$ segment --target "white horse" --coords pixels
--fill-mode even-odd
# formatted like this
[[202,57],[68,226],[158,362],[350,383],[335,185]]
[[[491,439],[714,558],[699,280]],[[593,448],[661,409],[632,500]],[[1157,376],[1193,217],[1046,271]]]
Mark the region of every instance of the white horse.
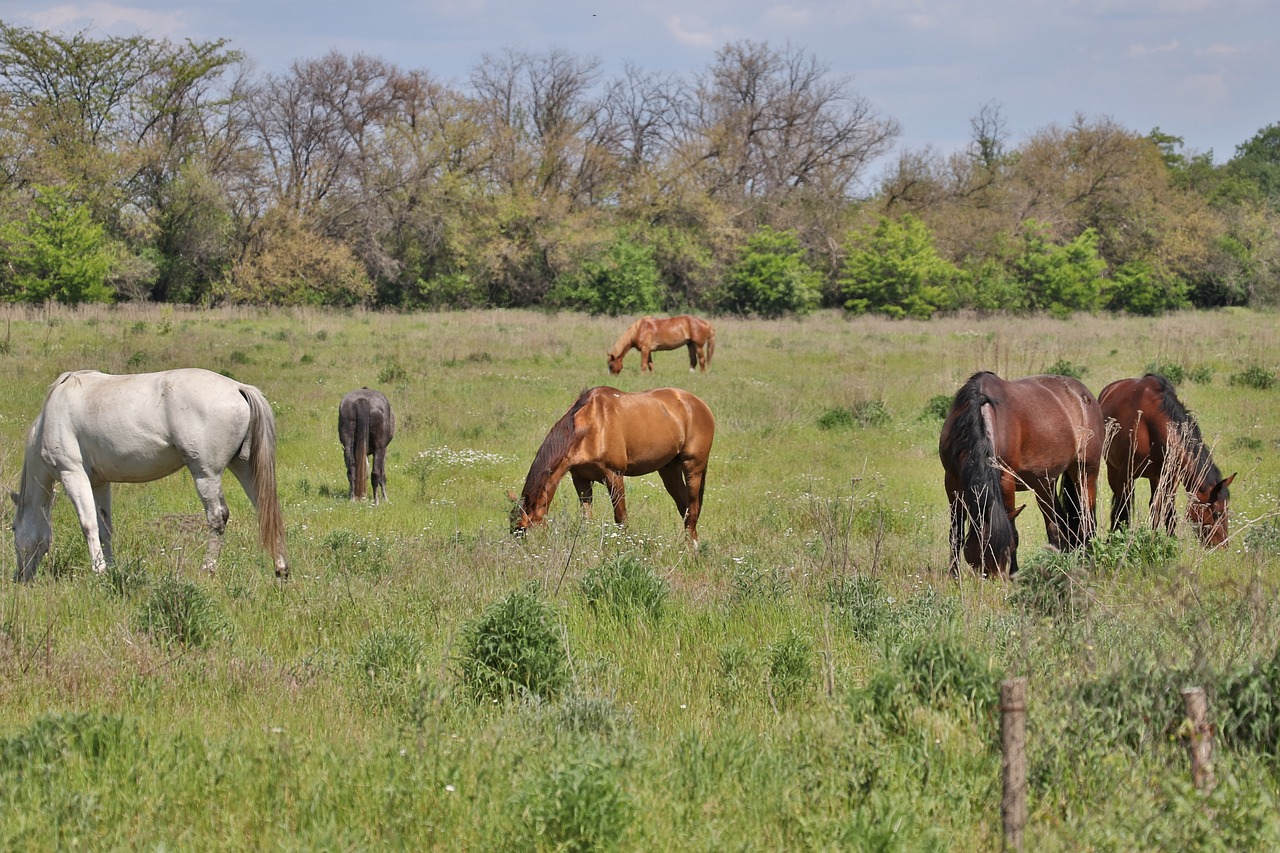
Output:
[[202,569],[214,571],[229,514],[222,490],[222,472],[229,467],[241,484],[258,514],[260,543],[273,557],[277,577],[288,577],[283,518],[276,489],[275,464],[275,425],[270,406],[260,390],[207,370],[190,368],[143,374],[113,375],[92,371],[64,372],[50,387],[42,410],[29,430],[19,493],[11,493],[17,507],[13,524],[17,562],[16,580],[30,580],[52,543],[51,515],[55,480],[59,480],[77,512],[86,541],[93,570],[101,573],[112,559],[111,483],[117,482],[149,482],[170,475],[185,466],[190,472],[205,509],[210,532]]

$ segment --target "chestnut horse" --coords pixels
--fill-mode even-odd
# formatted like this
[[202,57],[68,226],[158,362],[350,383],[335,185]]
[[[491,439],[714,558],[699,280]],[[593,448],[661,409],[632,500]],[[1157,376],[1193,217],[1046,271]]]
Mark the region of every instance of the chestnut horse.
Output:
[[1104,418],[1117,424],[1106,454],[1108,479],[1113,495],[1111,514],[1112,530],[1130,523],[1136,478],[1146,478],[1151,486],[1150,523],[1172,534],[1175,526],[1174,490],[1178,481],[1190,493],[1187,513],[1204,547],[1215,548],[1227,539],[1229,487],[1236,474],[1224,479],[1204,441],[1199,426],[1179,400],[1171,383],[1163,376],[1149,373],[1139,379],[1120,379],[1106,386],[1099,396]]
[[370,478],[368,457],[373,456],[371,483],[374,505],[379,503],[379,492],[382,500],[387,500],[386,489],[385,459],[387,446],[394,437],[395,419],[389,401],[383,393],[366,387],[347,393],[339,404],[338,436],[343,450],[349,484],[349,500],[363,499],[366,494],[365,478]]
[[958,391],[942,428],[939,447],[950,511],[950,569],[958,574],[961,551],[968,564],[983,571],[1016,573],[1018,536],[1014,520],[1024,507],[1014,507],[1016,491],[1033,490],[1044,519],[1049,545],[1058,550],[1083,546],[1093,535],[1096,527],[1096,482],[1101,462],[1104,433],[1101,410],[1093,394],[1078,380],[1060,375],[1042,375],[1007,381],[986,370],[972,375]]
[[557,486],[566,473],[570,474],[584,514],[590,518],[593,482],[605,483],[613,504],[615,522],[621,526],[626,520],[624,476],[641,476],[657,470],[681,517],[691,542],[698,546],[697,525],[702,504],[707,463],[714,436],[715,419],[704,401],[682,389],[664,388],[631,394],[603,385],[585,390],[547,434],[530,468],[520,498],[508,494],[516,503],[510,515],[513,534],[544,521]]
[[607,352],[609,374],[617,375],[622,371],[624,356],[633,348],[639,350],[641,357],[641,372],[653,370],[652,352],[656,350],[672,350],[687,345],[691,372],[698,368],[705,372],[711,361],[715,344],[715,331],[707,321],[688,315],[681,315],[661,320],[647,315],[634,322],[617,340]]

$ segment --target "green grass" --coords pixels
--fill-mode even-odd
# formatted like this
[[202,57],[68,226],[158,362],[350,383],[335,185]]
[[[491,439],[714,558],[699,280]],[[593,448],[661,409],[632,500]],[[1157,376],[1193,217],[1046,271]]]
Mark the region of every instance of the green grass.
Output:
[[[655,354],[656,373],[640,375],[635,352],[617,378],[606,375],[603,352],[627,319],[499,311],[423,315],[227,310],[201,312],[125,306],[113,309],[4,309],[12,344],[0,357],[0,480],[17,487],[23,437],[57,373],[86,366],[115,372],[201,365],[263,388],[277,415],[279,476],[294,579],[281,585],[257,547],[251,507],[232,477],[225,482],[232,516],[217,575],[202,575],[203,516],[189,476],[115,488],[116,569],[94,576],[68,502],[55,504],[53,549],[32,585],[0,584],[0,849],[693,849],[993,850],[1000,846],[997,680],[1011,674],[1030,678],[1030,849],[1266,849],[1279,841],[1277,757],[1253,735],[1218,744],[1218,789],[1206,803],[1191,788],[1171,692],[1185,679],[1204,683],[1221,732],[1275,732],[1277,597],[1274,520],[1280,505],[1280,413],[1271,391],[1226,378],[1275,370],[1280,354],[1275,316],[1242,311],[1135,318],[885,320],[822,314],[799,321],[718,320],[713,370],[690,375],[682,352]],[[1205,554],[1185,532],[1174,543],[1107,540],[1084,563],[1046,553],[1043,525],[1034,506],[1020,517],[1025,582],[948,577],[947,512],[937,454],[939,404],[978,368],[1011,377],[1069,364],[1091,388],[1168,363],[1197,366],[1206,380],[1180,386],[1224,472],[1237,471],[1229,547]],[[507,490],[518,490],[542,437],[583,388],[605,383],[630,391],[675,384],[702,396],[718,418],[697,552],[692,552],[657,476],[628,480],[629,528],[615,530],[600,486],[593,521],[579,521],[571,486],[561,485],[547,526],[518,541],[509,535]],[[335,420],[341,395],[364,384],[387,393],[399,426],[387,458],[389,505],[350,504]],[[555,662],[549,689],[475,690],[477,632],[503,626],[501,603],[536,594],[537,660]],[[823,429],[826,412],[854,412],[874,400],[875,422]],[[0,576],[13,573],[12,504],[4,504]],[[1111,498],[1100,481],[1099,518],[1105,525]]]

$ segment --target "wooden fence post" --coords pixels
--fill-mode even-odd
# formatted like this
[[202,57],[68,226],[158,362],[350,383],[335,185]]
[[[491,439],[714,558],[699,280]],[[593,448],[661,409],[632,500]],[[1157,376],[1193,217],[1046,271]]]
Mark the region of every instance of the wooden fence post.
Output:
[[1026,768],[1026,677],[1003,680],[1000,687],[1001,731],[1003,792],[1001,809],[1005,851],[1022,851],[1024,846],[1024,829],[1028,819]]
[[1198,687],[1191,687],[1180,690],[1189,724],[1188,741],[1188,748],[1191,764],[1193,781],[1197,790],[1207,793],[1213,789],[1215,782],[1212,760],[1213,742],[1212,728],[1208,720],[1207,698],[1203,689]]

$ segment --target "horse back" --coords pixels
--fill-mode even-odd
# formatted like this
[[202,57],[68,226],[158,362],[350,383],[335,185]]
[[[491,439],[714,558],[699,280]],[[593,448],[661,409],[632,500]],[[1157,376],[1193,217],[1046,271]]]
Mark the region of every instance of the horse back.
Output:
[[1092,468],[1100,463],[1105,430],[1098,399],[1077,379],[1058,375],[1039,375],[1003,382],[989,393],[993,406],[993,439],[997,455],[1019,475],[1036,473],[1055,476],[1079,461]]
[[193,460],[222,466],[240,450],[247,436],[250,417],[250,403],[241,395],[239,382],[202,369],[186,368],[155,373],[114,375],[93,371],[78,371],[62,375],[51,387],[42,412],[42,456],[55,468],[83,466],[96,481],[145,482],[167,476]]
[[607,386],[593,389],[589,398],[575,415],[575,446],[572,452],[574,464],[596,464],[634,476],[655,471],[677,457],[705,460],[709,455],[714,436],[715,420],[709,408],[701,399],[681,389],[665,388],[629,394]]

